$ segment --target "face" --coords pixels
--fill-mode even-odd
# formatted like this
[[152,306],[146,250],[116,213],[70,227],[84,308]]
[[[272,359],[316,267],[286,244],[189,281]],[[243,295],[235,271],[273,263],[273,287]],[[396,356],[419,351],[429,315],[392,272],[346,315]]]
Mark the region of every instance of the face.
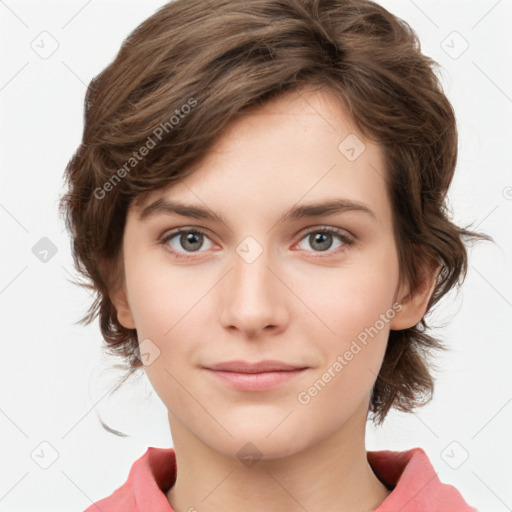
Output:
[[[248,440],[267,458],[294,454],[355,424],[364,429],[370,395],[384,357],[389,331],[399,319],[398,260],[392,226],[391,209],[384,182],[385,170],[381,150],[354,129],[341,105],[327,92],[289,93],[234,122],[192,174],[170,187],[153,192],[141,205],[130,207],[123,242],[126,288],[115,301],[122,325],[136,329],[148,378],[169,411],[172,432],[184,429],[204,444],[224,454],[235,455]],[[236,361],[254,363],[272,360],[296,369],[287,372],[271,366],[262,366],[249,376],[244,368],[224,367],[224,372],[210,369],[218,364]],[[209,217],[172,207],[164,201],[193,206],[214,215]],[[345,202],[345,208],[325,208],[330,202]]]

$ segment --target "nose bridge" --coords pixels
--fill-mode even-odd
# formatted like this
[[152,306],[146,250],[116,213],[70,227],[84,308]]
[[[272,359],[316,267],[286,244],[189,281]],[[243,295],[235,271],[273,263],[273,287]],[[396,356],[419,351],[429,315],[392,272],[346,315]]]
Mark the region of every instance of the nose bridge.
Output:
[[254,332],[264,328],[269,325],[277,326],[283,323],[284,305],[276,277],[268,267],[273,268],[272,250],[252,237],[246,237],[236,248],[232,263],[233,269],[229,274],[224,285],[223,310],[223,324],[227,326],[232,325],[242,330]]
[[[239,245],[236,249],[236,254],[233,258],[233,266],[232,285],[240,301],[239,306],[255,306],[257,302],[270,300],[270,289],[273,276],[268,267],[272,265],[269,248],[264,246],[258,242],[252,237],[246,237]],[[259,304],[260,309],[264,304]]]

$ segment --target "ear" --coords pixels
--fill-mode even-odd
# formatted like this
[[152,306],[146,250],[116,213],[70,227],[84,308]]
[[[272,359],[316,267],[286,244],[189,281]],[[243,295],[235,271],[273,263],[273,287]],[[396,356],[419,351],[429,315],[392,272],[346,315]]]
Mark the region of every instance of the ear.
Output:
[[127,294],[124,285],[115,291],[110,294],[110,298],[115,307],[117,311],[117,318],[120,324],[124,327],[128,329],[136,329],[135,324],[131,310],[129,304],[127,297]]
[[419,268],[420,276],[420,283],[415,291],[411,292],[408,284],[404,295],[400,300],[401,294],[396,295],[402,308],[395,316],[390,323],[390,330],[401,330],[412,327],[419,323],[425,314],[430,298],[435,288],[437,276],[440,269],[439,261],[430,259]]

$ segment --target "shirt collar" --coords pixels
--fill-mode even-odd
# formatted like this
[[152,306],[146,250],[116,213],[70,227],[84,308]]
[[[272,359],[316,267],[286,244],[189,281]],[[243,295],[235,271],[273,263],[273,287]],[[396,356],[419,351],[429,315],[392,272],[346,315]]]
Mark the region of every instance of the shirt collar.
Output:
[[[367,459],[377,477],[392,491],[374,512],[425,512],[478,512],[466,503],[457,489],[451,485],[442,483],[423,449],[418,447],[405,451],[367,451]],[[149,447],[144,455],[132,465],[126,486],[131,487],[137,511],[173,512],[165,494],[175,481],[177,473],[176,458],[174,449]]]
[[393,490],[374,512],[421,512],[425,511],[440,512],[477,512],[476,509],[467,504],[458,490],[453,486],[441,482],[425,451],[421,448],[417,447],[406,451],[367,451],[367,459],[375,474],[388,488]]

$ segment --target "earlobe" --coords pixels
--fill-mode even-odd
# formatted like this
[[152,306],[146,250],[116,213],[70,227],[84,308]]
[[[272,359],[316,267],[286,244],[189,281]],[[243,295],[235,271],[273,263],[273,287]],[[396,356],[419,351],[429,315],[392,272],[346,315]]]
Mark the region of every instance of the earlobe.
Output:
[[419,323],[425,314],[430,298],[435,288],[439,267],[440,266],[431,267],[425,272],[421,283],[413,293],[409,292],[400,300],[401,310],[395,316],[390,323],[390,330],[401,330],[413,327]]
[[127,299],[127,295],[125,290],[122,288],[110,294],[110,298],[116,309],[117,313],[117,317],[120,324],[124,327],[128,329],[136,329],[135,324],[131,310]]

